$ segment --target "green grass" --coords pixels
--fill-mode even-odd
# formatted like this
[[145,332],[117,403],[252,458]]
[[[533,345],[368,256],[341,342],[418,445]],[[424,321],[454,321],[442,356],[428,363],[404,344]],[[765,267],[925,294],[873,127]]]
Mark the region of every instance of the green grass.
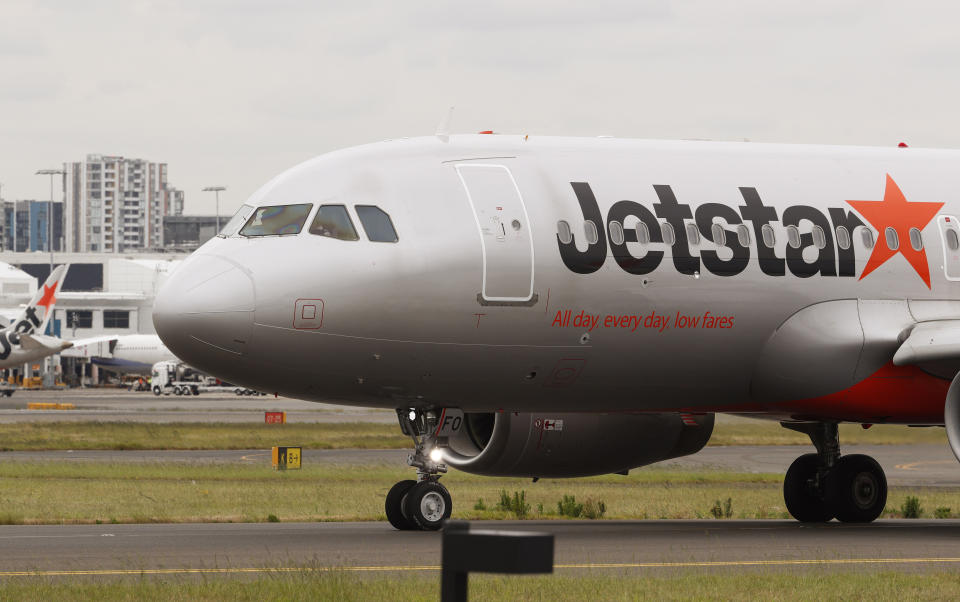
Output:
[[[740,571],[730,573],[686,571],[666,576],[641,574],[589,573],[584,575],[571,572],[542,576],[473,575],[469,582],[470,600],[546,600],[551,602],[573,600],[734,600],[747,599],[770,600],[955,600],[960,598],[960,580],[954,572],[911,574],[892,572],[805,572],[801,573]],[[267,600],[315,600],[372,601],[393,600],[435,601],[439,595],[439,575],[434,572],[411,575],[362,576],[339,572],[305,571],[252,578],[195,580],[162,578],[96,582],[39,581],[35,578],[18,579],[0,584],[0,599],[33,601],[60,600],[66,601],[95,599],[128,601],[207,600],[254,601]]]
[[[746,419],[735,417],[719,416],[709,445],[714,446],[739,445],[810,445],[810,438],[803,434],[783,428],[778,422],[772,421]],[[939,427],[921,428],[913,428],[902,425],[874,425],[867,430],[856,424],[840,424],[839,433],[841,444],[870,444],[893,445],[927,443],[947,445],[945,430]]]
[[[34,422],[24,423],[0,424],[0,450],[73,450],[210,449],[262,449],[284,444],[294,444],[310,449],[404,449],[412,447],[410,439],[402,435],[397,425],[372,423],[322,423],[271,425],[256,423],[166,423],[162,424],[115,422]],[[776,422],[720,417],[709,445],[811,445],[807,436],[783,428]],[[905,426],[881,425],[865,430],[858,425],[841,425],[840,438],[842,444],[870,443],[874,444],[947,443],[943,428],[910,428]]]
[[[12,524],[188,522],[266,522],[272,514],[278,521],[305,521],[384,520],[383,499],[394,482],[412,477],[412,471],[398,466],[351,466],[307,465],[303,470],[278,472],[262,465],[228,464],[172,464],[150,463],[108,464],[89,462],[0,462],[0,523]],[[735,473],[711,470],[673,471],[644,467],[627,476],[614,475],[570,480],[544,479],[534,484],[528,479],[488,478],[453,471],[442,479],[454,499],[453,519],[494,519],[515,518],[514,514],[496,509],[500,494],[524,491],[530,519],[560,519],[556,504],[566,495],[575,496],[578,503],[603,501],[606,509],[604,519],[710,518],[715,502],[731,499],[731,518],[787,518],[781,491],[782,475]],[[938,507],[958,508],[958,488],[891,488],[886,516],[898,516],[908,495],[917,496],[925,510],[921,517],[934,517]],[[481,498],[486,508],[476,509]]]

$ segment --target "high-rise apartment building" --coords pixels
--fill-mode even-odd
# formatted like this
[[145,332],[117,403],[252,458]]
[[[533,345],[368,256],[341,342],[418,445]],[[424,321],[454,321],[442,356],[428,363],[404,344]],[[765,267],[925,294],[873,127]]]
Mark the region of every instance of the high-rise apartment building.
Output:
[[142,249],[163,247],[163,217],[169,215],[181,215],[183,210],[183,192],[168,185],[166,164],[122,157],[90,154],[84,162],[65,163],[65,246],[67,251],[80,252],[121,252]]
[[[49,251],[48,240],[52,234],[53,251],[62,251],[63,237],[63,206],[61,202],[56,202],[29,200],[5,201],[1,203],[3,218],[3,250],[20,252],[33,251]],[[52,209],[53,223],[48,223],[48,213]]]

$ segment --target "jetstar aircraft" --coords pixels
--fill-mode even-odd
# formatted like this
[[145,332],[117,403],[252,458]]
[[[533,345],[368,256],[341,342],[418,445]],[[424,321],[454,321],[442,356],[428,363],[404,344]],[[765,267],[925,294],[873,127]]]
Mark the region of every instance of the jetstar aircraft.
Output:
[[69,266],[63,265],[55,268],[20,315],[7,327],[0,331],[0,369],[14,367],[57,353],[72,346],[71,342],[42,334],[52,316],[58,294]]
[[697,452],[708,442],[717,411],[767,418],[809,435],[817,452],[800,456],[785,475],[784,494],[789,512],[800,521],[872,522],[883,510],[888,492],[884,471],[873,458],[840,453],[837,423],[945,425],[955,454],[960,450],[960,386],[951,386],[960,364],[960,151],[482,135],[438,136],[362,146],[317,157],[276,177],[252,196],[220,234],[186,260],[159,292],[154,310],[156,330],[173,353],[197,368],[243,386],[303,399],[396,409],[403,432],[414,438],[417,479],[398,482],[386,497],[386,515],[397,528],[436,529],[450,514],[451,496],[437,480],[448,466],[483,475],[565,477],[614,473]]

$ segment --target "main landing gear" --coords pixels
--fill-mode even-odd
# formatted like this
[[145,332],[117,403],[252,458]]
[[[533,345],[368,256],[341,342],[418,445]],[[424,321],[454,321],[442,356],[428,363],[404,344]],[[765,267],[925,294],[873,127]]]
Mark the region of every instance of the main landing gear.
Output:
[[417,469],[417,480],[401,480],[391,488],[386,497],[385,510],[389,522],[398,530],[439,530],[450,516],[452,508],[451,496],[445,487],[438,482],[440,477],[448,468],[440,462],[442,458],[437,449],[438,414],[433,410],[398,409],[397,414],[403,433],[411,437],[415,444],[415,451],[408,456],[408,464]]
[[834,518],[842,522],[861,523],[870,522],[878,518],[885,508],[887,496],[887,483],[883,469],[871,456],[855,454],[840,457],[837,423],[780,423],[786,428],[807,434],[817,449],[817,453],[805,454],[796,459],[787,471],[784,482],[784,497],[787,509],[794,518],[802,522],[826,522]]

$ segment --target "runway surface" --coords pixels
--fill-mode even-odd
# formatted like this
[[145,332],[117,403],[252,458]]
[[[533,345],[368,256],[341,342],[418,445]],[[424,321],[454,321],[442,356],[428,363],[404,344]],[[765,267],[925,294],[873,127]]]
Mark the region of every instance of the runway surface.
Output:
[[[398,532],[385,523],[322,523],[264,524],[91,525],[81,526],[0,526],[0,578],[32,572],[48,575],[92,575],[198,573],[236,573],[300,567],[335,568],[358,572],[437,571],[440,560],[441,537],[438,533]],[[673,571],[689,569],[867,570],[956,571],[960,566],[960,520],[886,520],[867,525],[827,524],[810,527],[787,521],[532,521],[474,522],[471,529],[548,532],[555,535],[555,565],[559,571]]]
[[[239,396],[229,392],[202,393],[198,396],[156,396],[149,392],[133,392],[122,389],[97,388],[54,391],[17,390],[13,396],[0,398],[0,422],[5,423],[56,421],[95,421],[159,423],[184,422],[263,423],[263,411],[285,411],[289,422],[309,423],[372,422],[397,425],[396,411],[317,403],[269,396]],[[33,411],[26,409],[29,402],[73,403],[77,409],[60,411]]]
[[[844,453],[864,453],[876,458],[886,472],[889,484],[896,486],[927,486],[960,487],[960,467],[946,446],[927,444],[911,445],[851,445],[844,448]],[[87,451],[64,451],[0,452],[0,461],[28,462],[33,461],[234,463],[271,464],[270,450],[173,450]],[[657,464],[655,469],[719,469],[739,472],[784,474],[795,458],[813,449],[805,446],[725,446],[706,448],[694,455]],[[409,450],[308,450],[303,450],[304,464],[351,465],[390,464],[404,467]]]

